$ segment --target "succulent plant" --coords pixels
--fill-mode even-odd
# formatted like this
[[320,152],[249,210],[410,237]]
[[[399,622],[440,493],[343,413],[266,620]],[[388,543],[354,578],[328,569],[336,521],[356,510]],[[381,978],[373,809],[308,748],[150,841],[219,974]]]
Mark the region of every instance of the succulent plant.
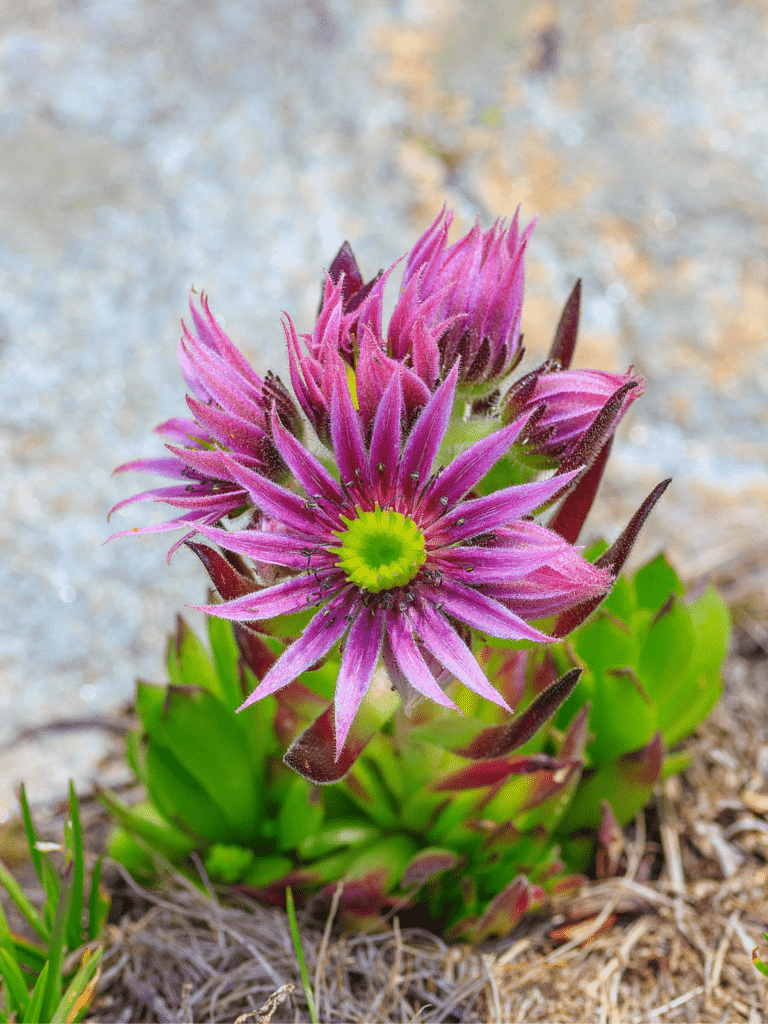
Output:
[[[342,880],[341,912],[347,926],[373,927],[390,908],[418,907],[450,936],[476,941],[508,932],[521,915],[554,894],[578,886],[601,834],[615,821],[624,825],[647,801],[658,779],[685,766],[685,754],[665,754],[702,720],[720,696],[719,668],[727,647],[729,615],[711,588],[689,601],[668,561],[660,555],[630,577],[622,576],[607,603],[565,641],[542,648],[525,642],[478,649],[480,666],[516,714],[512,717],[467,689],[450,690],[463,715],[424,701],[407,716],[385,677],[377,674],[339,760],[333,757],[332,695],[339,664],[334,658],[236,716],[234,710],[279,657],[285,641],[210,617],[208,624],[211,654],[181,618],[168,650],[169,685],[139,683],[136,703],[142,729],[129,737],[129,757],[150,801],[129,809],[110,794],[102,795],[122,827],[113,837],[111,852],[133,870],[152,871],[151,858],[134,837],[179,865],[193,849],[201,852],[211,878],[246,886],[268,900],[282,903],[287,885],[298,894],[329,897]],[[602,555],[604,544],[588,554]]]

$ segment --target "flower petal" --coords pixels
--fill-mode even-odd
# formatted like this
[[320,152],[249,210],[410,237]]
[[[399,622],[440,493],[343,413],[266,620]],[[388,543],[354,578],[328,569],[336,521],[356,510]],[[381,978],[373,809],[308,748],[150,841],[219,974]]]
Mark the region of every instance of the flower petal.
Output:
[[338,376],[334,385],[331,406],[331,432],[334,449],[342,481],[348,485],[353,485],[359,480],[361,485],[365,486],[369,480],[367,459],[358,414],[353,405],[347,381]]
[[357,598],[351,587],[318,612],[298,639],[288,647],[258,686],[238,710],[242,710],[291,682],[329,652],[345,633],[349,625],[345,616],[349,613]]
[[335,699],[336,755],[337,761],[356,713],[367,691],[380,656],[383,636],[384,614],[380,610],[370,614],[368,609],[361,606],[348,634],[336,684]]
[[411,495],[420,482],[425,483],[430,471],[447,429],[453,404],[458,376],[458,365],[454,365],[449,375],[424,408],[412,431],[404,448],[399,472],[399,488],[407,495]]
[[261,475],[245,468],[236,460],[224,455],[223,459],[232,477],[242,486],[247,489],[257,507],[263,512],[285,525],[295,530],[313,542],[318,538],[318,533],[326,540],[332,537],[330,531],[322,529],[322,524],[317,515],[317,511],[308,506],[306,500],[267,479]]
[[[383,396],[376,413],[370,447],[370,472],[381,502],[383,494],[388,493],[395,483],[401,442],[402,404],[402,393],[399,373],[393,376]],[[378,466],[384,467],[379,471]]]
[[524,621],[499,602],[473,588],[446,577],[440,587],[422,586],[422,594],[439,604],[444,612],[480,631],[501,638],[515,640],[526,639],[543,643],[551,642],[551,638]]
[[322,498],[337,503],[341,501],[342,495],[338,484],[331,476],[323,465],[291,434],[281,424],[277,413],[273,409],[272,420],[272,430],[276,448],[290,470],[307,493],[316,498]]
[[462,503],[426,529],[425,534],[431,547],[443,544],[452,544],[496,529],[511,523],[532,511],[555,494],[578,474],[577,470],[548,480],[513,486],[493,493],[487,496]]
[[423,602],[420,609],[409,613],[413,618],[415,630],[421,638],[426,648],[458,679],[470,689],[504,708],[510,710],[507,704],[497,691],[491,686],[475,658],[447,620],[444,615],[432,608],[427,602]]
[[[318,601],[320,595],[318,581],[313,577],[300,576],[292,578],[240,598],[221,604],[202,606],[190,606],[214,616],[235,621],[245,621],[265,619],[305,609]],[[344,581],[340,576],[340,585]]]
[[424,503],[424,512],[440,509],[440,499],[445,497],[448,506],[452,506],[469,492],[509,449],[526,425],[528,416],[479,440],[452,462],[437,478]]
[[398,668],[407,682],[426,697],[443,706],[458,710],[457,706],[441,689],[425,661],[414,639],[410,621],[400,612],[386,611],[387,633]]
[[[255,560],[290,568],[307,570],[310,565],[314,568],[319,567],[318,552],[303,538],[281,532],[270,532],[254,529],[235,531],[201,526],[198,531],[224,549],[244,554]],[[336,556],[327,555],[328,568],[335,563]]]

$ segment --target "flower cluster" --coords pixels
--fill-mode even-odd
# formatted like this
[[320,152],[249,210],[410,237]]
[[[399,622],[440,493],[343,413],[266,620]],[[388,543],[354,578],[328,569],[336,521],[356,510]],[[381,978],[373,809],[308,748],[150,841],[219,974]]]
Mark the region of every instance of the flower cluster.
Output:
[[[546,643],[552,636],[531,622],[568,614],[571,629],[596,607],[612,586],[616,565],[588,563],[573,543],[594,496],[613,430],[643,386],[638,376],[569,370],[578,320],[578,290],[568,300],[548,362],[513,384],[509,378],[523,356],[520,329],[526,247],[533,227],[498,221],[486,232],[477,225],[451,246],[447,241],[452,215],[443,210],[407,256],[399,299],[385,331],[382,294],[394,267],[366,282],[346,242],[326,273],[318,317],[312,334],[299,334],[287,314],[284,323],[294,397],[324,448],[315,455],[302,441],[301,417],[290,394],[276,376],[258,377],[212,317],[205,298],[191,306],[194,334],[185,327],[179,354],[193,419],[173,419],[156,429],[170,441],[166,458],[138,460],[118,468],[170,475],[181,482],[126,499],[162,501],[185,510],[178,519],[134,533],[189,527],[226,551],[243,584],[204,611],[288,638],[285,649],[243,706],[280,690],[340,649],[334,711],[334,751],[338,760],[357,712],[380,664],[408,707],[418,693],[448,708],[456,706],[447,688],[455,680],[505,709],[505,700],[489,682],[474,653],[479,641]],[[493,467],[512,465],[528,453],[538,454],[555,475],[526,482],[499,481]],[[532,517],[558,501],[561,507],[548,530]],[[225,522],[248,510],[250,518],[232,529]]]

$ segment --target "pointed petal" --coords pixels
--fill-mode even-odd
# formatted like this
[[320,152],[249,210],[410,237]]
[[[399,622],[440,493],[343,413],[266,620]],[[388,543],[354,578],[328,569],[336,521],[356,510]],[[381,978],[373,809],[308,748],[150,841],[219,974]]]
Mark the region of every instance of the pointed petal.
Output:
[[417,612],[412,612],[415,630],[419,635],[427,649],[458,679],[473,691],[508,710],[508,706],[501,696],[489,683],[475,658],[444,616],[433,608],[425,601]]
[[[263,512],[285,525],[295,530],[312,541],[317,541],[321,525],[317,515],[308,507],[306,500],[267,479],[261,475],[245,468],[235,460],[227,456],[222,456],[232,478],[247,490],[256,506]],[[327,530],[322,533],[322,538],[329,539],[332,535]]]
[[564,306],[549,355],[549,359],[557,360],[564,370],[570,366],[576,345],[579,320],[581,289],[581,279],[578,279]]
[[368,609],[361,607],[347,637],[336,685],[335,700],[336,745],[336,759],[340,755],[356,713],[367,691],[380,656],[383,636],[384,616],[380,610],[370,614]]
[[432,600],[441,605],[446,613],[478,630],[482,633],[502,638],[515,640],[526,639],[542,643],[550,642],[551,638],[526,622],[498,602],[473,588],[445,577],[441,587],[422,586],[421,591]]
[[445,498],[448,506],[452,506],[473,488],[508,450],[522,431],[527,426],[528,416],[500,429],[476,442],[451,463],[439,476],[424,503],[425,512],[440,509],[441,498]]
[[[393,376],[381,400],[374,422],[370,448],[370,473],[379,495],[389,491],[395,481],[400,451],[402,415],[402,394],[399,373]],[[378,470],[379,465],[384,469]]]
[[[527,743],[559,708],[573,691],[582,673],[582,668],[575,668],[565,674],[542,693],[538,695],[530,706],[508,724],[486,729],[473,739],[467,747],[454,750],[457,754],[473,759],[490,759],[503,757]],[[562,750],[559,756],[562,760]]]
[[575,472],[543,481],[509,487],[485,497],[464,502],[429,526],[425,532],[431,547],[441,544],[452,544],[505,526],[530,513],[560,490],[578,474]]
[[431,700],[443,706],[458,710],[455,704],[442,690],[426,663],[414,639],[410,621],[400,612],[386,611],[386,621],[387,633],[398,668],[407,681],[417,690]]
[[[407,494],[411,493],[419,481],[426,482],[448,426],[454,399],[458,374],[458,365],[454,365],[449,375],[424,408],[411,433],[403,451],[399,475],[399,483],[402,490]],[[417,474],[415,483],[413,478]]]
[[176,458],[162,457],[138,459],[122,464],[114,469],[113,473],[133,471],[180,478],[184,477],[185,464]]
[[191,606],[208,614],[235,621],[245,621],[265,619],[305,609],[318,601],[319,595],[319,586],[314,577],[296,577],[228,602],[222,605]]
[[338,484],[323,465],[291,434],[282,425],[273,409],[272,420],[272,429],[275,444],[279,453],[290,470],[307,493],[313,497],[321,498],[337,504],[341,502],[342,494]]
[[[305,539],[281,532],[254,530],[231,531],[214,527],[198,526],[199,532],[225,549],[243,554],[255,560],[290,568],[307,570],[310,565],[314,568],[319,566],[318,554]],[[328,566],[335,564],[336,556],[328,556]]]
[[333,444],[342,481],[350,485],[359,479],[363,485],[368,481],[368,468],[365,448],[358,415],[353,404],[346,379],[336,379],[331,402],[331,432]]
[[242,710],[291,682],[329,652],[345,633],[349,625],[346,618],[357,599],[350,588],[317,613],[299,638],[287,648],[259,685],[238,710]]

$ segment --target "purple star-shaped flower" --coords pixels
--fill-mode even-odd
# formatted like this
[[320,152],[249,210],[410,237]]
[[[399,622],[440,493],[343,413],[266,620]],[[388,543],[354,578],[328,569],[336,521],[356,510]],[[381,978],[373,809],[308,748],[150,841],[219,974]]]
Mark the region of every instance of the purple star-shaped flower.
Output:
[[300,637],[289,646],[242,707],[284,687],[344,641],[334,701],[337,757],[381,657],[395,685],[408,686],[444,706],[456,707],[442,689],[453,677],[484,697],[506,708],[504,700],[489,683],[465,641],[466,627],[501,638],[546,642],[551,639],[520,616],[539,617],[605,593],[613,579],[609,572],[592,566],[560,536],[524,518],[557,493],[575,474],[503,489],[483,498],[466,496],[512,444],[525,426],[525,419],[504,427],[472,445],[446,469],[431,471],[447,429],[456,390],[457,365],[422,410],[413,430],[403,438],[404,403],[400,375],[393,376],[378,407],[368,446],[346,382],[337,377],[330,404],[330,431],[340,482],[273,417],[272,436],[278,452],[306,494],[304,498],[223,455],[233,479],[248,492],[269,528],[231,531],[200,525],[197,529],[222,547],[292,573],[287,579],[222,605],[204,607],[207,613],[238,621],[260,620],[317,608]]

